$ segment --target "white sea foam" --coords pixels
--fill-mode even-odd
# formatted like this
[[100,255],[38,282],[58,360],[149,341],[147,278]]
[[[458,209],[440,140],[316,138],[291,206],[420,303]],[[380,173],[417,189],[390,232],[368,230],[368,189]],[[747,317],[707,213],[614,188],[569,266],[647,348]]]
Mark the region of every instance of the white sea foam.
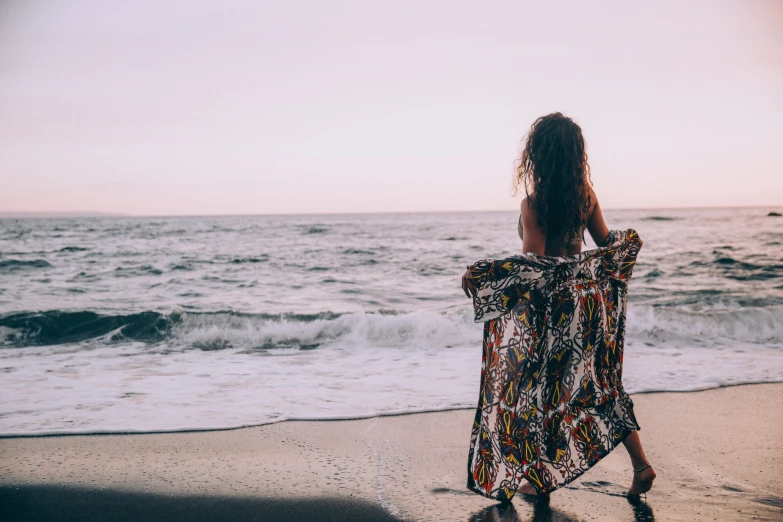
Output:
[[629,306],[627,322],[628,326],[627,331],[629,335],[646,336],[664,335],[699,340],[705,343],[738,341],[752,343],[779,343],[783,338],[783,306],[718,308],[708,308],[700,310],[690,310],[679,307],[655,307],[647,305]]
[[328,319],[302,320],[273,320],[251,316],[240,316],[228,314],[195,314],[185,315],[173,331],[174,338],[187,345],[212,348],[230,347],[250,349],[257,348],[275,348],[301,346],[310,347],[338,342],[342,345],[360,347],[392,347],[469,346],[480,342],[481,332],[476,328],[468,311],[447,314],[423,310],[401,314],[351,313]]
[[[482,325],[471,322],[471,314],[418,311],[407,315],[348,314],[332,319],[309,321],[276,321],[226,317],[207,323],[204,319],[184,320],[172,338],[154,347],[141,342],[106,346],[67,345],[0,350],[5,372],[0,433],[6,435],[171,431],[226,428],[264,424],[293,419],[341,419],[476,407],[479,385]],[[628,392],[692,391],[742,383],[783,382],[783,347],[778,343],[763,344],[715,338],[698,346],[679,331],[662,335],[664,326],[653,313],[653,322],[628,334],[623,379]],[[316,349],[283,348],[251,349],[276,343],[286,346],[320,343]],[[188,343],[223,348],[218,350],[182,349]]]

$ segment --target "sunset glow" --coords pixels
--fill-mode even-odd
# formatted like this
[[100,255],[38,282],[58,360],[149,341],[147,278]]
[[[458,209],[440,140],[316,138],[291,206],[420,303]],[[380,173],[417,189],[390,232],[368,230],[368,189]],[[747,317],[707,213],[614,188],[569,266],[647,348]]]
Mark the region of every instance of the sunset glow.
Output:
[[510,194],[512,170],[525,133],[536,116],[560,110],[583,126],[597,194],[606,208],[778,205],[783,197],[783,157],[779,152],[783,123],[783,4],[775,1],[687,2],[568,4],[568,8],[507,1],[492,7],[464,2],[235,2],[230,8],[216,2],[110,2],[82,0],[72,2],[13,1],[0,7],[0,175],[6,188],[0,195],[0,211],[94,211],[136,214],[220,214],[373,212],[514,209],[519,204]]

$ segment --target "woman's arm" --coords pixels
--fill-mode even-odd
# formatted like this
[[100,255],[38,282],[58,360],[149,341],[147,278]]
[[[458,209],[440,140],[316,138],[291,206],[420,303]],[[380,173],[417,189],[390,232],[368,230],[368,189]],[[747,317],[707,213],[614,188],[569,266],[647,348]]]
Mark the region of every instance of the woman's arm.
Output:
[[598,247],[606,246],[609,233],[609,230],[604,220],[599,202],[595,193],[591,188],[591,198],[594,202],[592,210],[587,224],[588,230],[593,240]]
[[[524,231],[523,238],[523,253],[527,253],[531,252],[543,256],[546,248],[546,238],[537,224],[535,211],[532,207],[528,209],[528,199],[527,197],[522,200],[521,207],[521,226]],[[467,297],[475,297],[477,290],[470,270],[467,270],[462,277],[462,288]]]
[[546,236],[538,226],[536,214],[532,204],[528,205],[528,199],[527,197],[522,200],[521,207],[521,211],[522,229],[524,230],[523,241],[523,254],[531,252],[543,256],[546,248]]

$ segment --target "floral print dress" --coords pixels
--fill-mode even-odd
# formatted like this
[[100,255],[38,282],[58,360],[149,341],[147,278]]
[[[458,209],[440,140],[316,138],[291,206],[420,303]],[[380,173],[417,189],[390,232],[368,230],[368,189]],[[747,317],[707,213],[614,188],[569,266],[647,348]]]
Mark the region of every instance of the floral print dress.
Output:
[[627,287],[642,242],[635,230],[611,231],[607,246],[567,257],[521,255],[499,260],[481,260],[469,267],[478,290],[473,303],[476,322],[484,322],[480,393],[469,448],[467,488],[479,494],[501,501],[511,500],[524,478],[542,495],[574,480],[604,457],[639,426],[634,415],[632,402],[622,385],[622,365],[628,291]]

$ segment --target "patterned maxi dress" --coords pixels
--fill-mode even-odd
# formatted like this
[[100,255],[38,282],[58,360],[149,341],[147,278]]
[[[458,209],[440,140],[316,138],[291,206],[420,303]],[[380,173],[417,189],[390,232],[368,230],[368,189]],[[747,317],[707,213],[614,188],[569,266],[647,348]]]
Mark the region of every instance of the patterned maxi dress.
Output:
[[642,242],[634,229],[624,231],[612,231],[607,246],[567,257],[520,255],[498,260],[481,260],[470,266],[478,291],[473,303],[476,322],[484,322],[480,394],[470,442],[467,487],[480,495],[507,502],[514,496],[523,479],[527,479],[539,493],[547,493],[574,480],[604,457],[638,427],[634,414],[632,402],[621,384],[628,283]]

